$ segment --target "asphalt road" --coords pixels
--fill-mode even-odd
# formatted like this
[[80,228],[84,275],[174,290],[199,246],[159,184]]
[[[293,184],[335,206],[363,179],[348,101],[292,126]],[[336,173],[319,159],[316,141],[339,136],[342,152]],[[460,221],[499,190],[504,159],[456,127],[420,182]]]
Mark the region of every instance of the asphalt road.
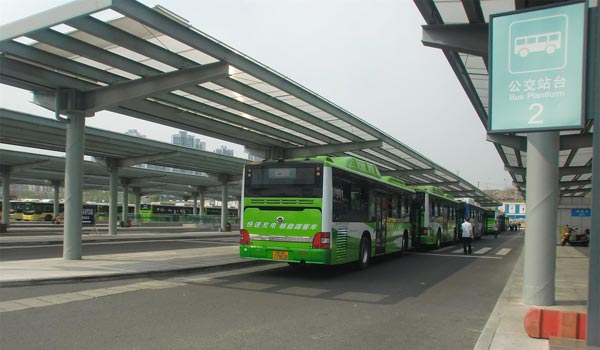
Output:
[[[475,242],[473,256],[463,256],[458,245],[445,247],[437,251],[415,252],[402,257],[393,256],[376,259],[367,270],[357,271],[351,266],[325,266],[293,267],[277,263],[252,268],[201,275],[184,275],[163,279],[145,279],[28,287],[2,288],[0,292],[2,301],[38,297],[38,306],[24,310],[0,313],[0,349],[287,349],[372,349],[472,349],[476,342],[521,252],[523,241],[522,234],[517,232]],[[43,300],[64,300],[57,305],[44,304]],[[109,295],[100,296],[102,290],[113,290]]]
[[[83,243],[82,248],[83,255],[98,255],[140,252],[169,250],[199,248],[229,245],[237,245],[239,241],[236,237],[218,237],[214,238],[194,238],[166,240],[142,240],[138,241],[116,242]],[[63,248],[62,244],[56,244],[52,245],[23,246],[19,247],[0,247],[0,261],[10,261],[36,259],[51,258],[59,258],[63,256]]]

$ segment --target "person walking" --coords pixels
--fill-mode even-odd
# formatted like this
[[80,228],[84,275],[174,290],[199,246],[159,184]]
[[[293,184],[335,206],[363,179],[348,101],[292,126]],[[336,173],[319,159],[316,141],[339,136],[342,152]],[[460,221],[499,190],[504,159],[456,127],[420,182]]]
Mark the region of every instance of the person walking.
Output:
[[496,239],[498,235],[499,231],[499,225],[497,221],[495,221],[493,225],[493,230],[494,238]]
[[472,250],[471,243],[474,237],[473,232],[473,226],[470,222],[470,218],[467,217],[461,226],[462,232],[463,249],[465,255],[473,253],[472,252]]

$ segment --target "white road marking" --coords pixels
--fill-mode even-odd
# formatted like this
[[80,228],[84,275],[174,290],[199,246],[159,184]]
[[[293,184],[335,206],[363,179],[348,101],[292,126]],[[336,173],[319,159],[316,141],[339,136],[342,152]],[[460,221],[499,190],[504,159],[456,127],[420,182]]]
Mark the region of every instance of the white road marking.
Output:
[[474,252],[473,253],[473,254],[482,255],[493,249],[494,248],[489,247],[485,247],[483,248],[482,248]]
[[440,252],[455,248],[455,246],[449,246],[447,247],[442,248],[432,251],[433,252]]
[[511,250],[511,248],[502,248],[501,250],[496,253],[496,255],[504,256],[508,254]]

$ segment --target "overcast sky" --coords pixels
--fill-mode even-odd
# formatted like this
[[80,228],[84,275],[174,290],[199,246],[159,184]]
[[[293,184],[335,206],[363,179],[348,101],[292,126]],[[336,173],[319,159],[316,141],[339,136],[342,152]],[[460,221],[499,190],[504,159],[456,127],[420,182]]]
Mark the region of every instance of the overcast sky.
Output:
[[[143,0],[148,6],[159,4],[186,19],[196,28],[259,61],[357,116],[482,189],[504,188],[511,180],[492,144],[485,141],[485,130],[448,63],[440,50],[424,47],[420,42],[423,20],[412,0],[197,0]],[[175,129],[102,111],[86,121],[86,125],[118,132],[136,129],[149,138],[168,142]],[[0,0],[0,23],[4,24],[67,2],[63,0]],[[30,103],[31,93],[0,84],[0,106],[52,118],[52,113]],[[211,150],[224,144],[235,149],[236,156],[245,156],[240,146],[200,136]]]

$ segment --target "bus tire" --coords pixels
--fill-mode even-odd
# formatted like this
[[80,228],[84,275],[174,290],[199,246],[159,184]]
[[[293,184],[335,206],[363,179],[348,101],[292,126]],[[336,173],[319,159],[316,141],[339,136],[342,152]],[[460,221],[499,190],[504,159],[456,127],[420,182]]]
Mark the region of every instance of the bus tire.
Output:
[[52,215],[46,215],[44,219],[44,221],[52,221],[53,219]]
[[442,245],[441,235],[441,231],[439,229],[438,231],[436,241],[436,249],[440,249]]
[[369,264],[371,246],[370,241],[364,234],[361,239],[359,249],[359,253],[357,265],[358,269],[362,270],[367,268]]

